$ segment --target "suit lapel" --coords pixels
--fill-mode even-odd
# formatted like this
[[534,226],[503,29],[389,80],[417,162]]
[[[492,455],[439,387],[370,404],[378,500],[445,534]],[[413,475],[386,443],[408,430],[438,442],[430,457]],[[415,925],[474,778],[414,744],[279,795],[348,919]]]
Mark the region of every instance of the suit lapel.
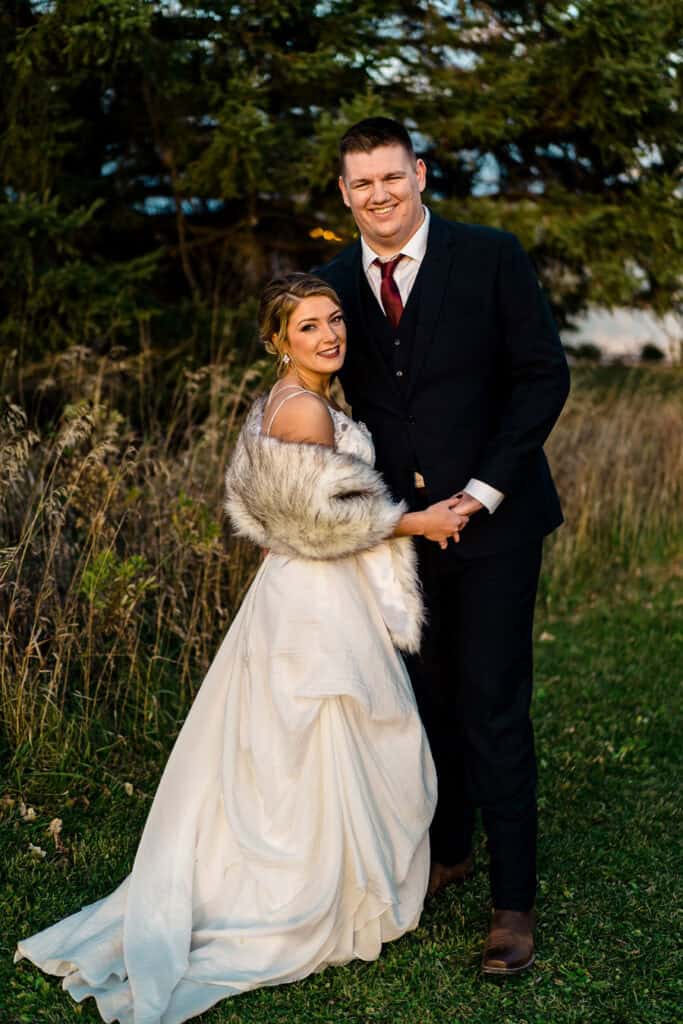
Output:
[[371,325],[367,320],[364,303],[361,296],[361,288],[363,284],[363,273],[360,241],[348,251],[348,258],[345,262],[344,271],[346,286],[342,289],[347,297],[348,307],[345,311],[351,327],[350,338],[350,345],[356,347],[355,351],[349,355],[361,374],[372,380],[383,377],[384,388],[372,389],[377,404],[386,406],[386,402],[382,400],[382,392],[389,389],[391,397],[390,409],[404,405],[404,399],[396,385],[394,378],[383,356]]
[[446,292],[454,251],[454,241],[447,222],[431,213],[427,249],[419,273],[420,290],[419,295],[419,308],[413,347],[409,380],[408,398],[410,398],[417,384],[424,361],[432,341]]
[[345,299],[345,306],[344,311],[347,321],[357,329],[362,324],[362,312],[359,282],[359,273],[361,266],[361,248],[359,240],[343,253],[342,274],[342,283],[340,290]]

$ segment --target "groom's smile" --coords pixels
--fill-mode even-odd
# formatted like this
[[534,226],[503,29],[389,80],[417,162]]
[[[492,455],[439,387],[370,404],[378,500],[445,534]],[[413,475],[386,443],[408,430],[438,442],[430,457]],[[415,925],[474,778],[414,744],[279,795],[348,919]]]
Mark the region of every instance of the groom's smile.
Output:
[[426,183],[426,166],[422,160],[416,159],[399,144],[378,146],[369,152],[350,152],[345,155],[343,172],[338,181],[346,205],[350,208],[361,234],[373,250],[380,256],[394,256],[422,224],[423,214],[421,195]]
[[381,219],[389,218],[392,215],[398,204],[389,204],[378,207],[372,207],[371,212]]

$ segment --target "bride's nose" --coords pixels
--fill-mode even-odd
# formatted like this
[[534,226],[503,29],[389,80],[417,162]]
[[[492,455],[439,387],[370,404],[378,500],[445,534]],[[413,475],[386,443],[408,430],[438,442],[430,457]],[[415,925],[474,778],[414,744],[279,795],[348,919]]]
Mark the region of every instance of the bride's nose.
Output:
[[326,326],[328,327],[327,334],[325,341],[330,343],[335,344],[339,341],[342,335],[343,329],[339,324],[331,323]]

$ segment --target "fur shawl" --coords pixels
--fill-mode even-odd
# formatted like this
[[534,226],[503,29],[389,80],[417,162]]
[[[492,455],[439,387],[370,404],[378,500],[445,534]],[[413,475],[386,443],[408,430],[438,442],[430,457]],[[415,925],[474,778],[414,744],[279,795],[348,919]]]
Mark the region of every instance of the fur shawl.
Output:
[[[236,533],[277,554],[304,559],[338,559],[373,551],[367,562],[371,573],[381,554],[373,552],[383,542],[391,567],[390,576],[399,595],[406,622],[394,629],[387,623],[396,645],[406,650],[418,650],[423,610],[412,541],[409,537],[392,538],[393,529],[407,509],[405,503],[393,500],[380,474],[369,464],[349,454],[316,444],[286,442],[260,434],[265,401],[262,397],[254,404],[239,435],[226,475],[226,510]],[[393,593],[387,600],[395,609],[397,594]],[[386,581],[386,565],[382,588],[391,587]]]

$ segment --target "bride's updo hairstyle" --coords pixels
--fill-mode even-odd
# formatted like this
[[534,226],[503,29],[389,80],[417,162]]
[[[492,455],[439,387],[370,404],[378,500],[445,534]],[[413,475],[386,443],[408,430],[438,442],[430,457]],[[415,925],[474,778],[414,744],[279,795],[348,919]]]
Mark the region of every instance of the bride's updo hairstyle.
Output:
[[285,358],[287,354],[287,337],[289,322],[294,311],[302,300],[314,296],[326,296],[342,310],[341,301],[333,288],[323,280],[312,274],[300,272],[292,272],[276,276],[266,285],[261,298],[259,312],[259,335],[267,351],[278,358],[278,376],[282,376],[288,369],[291,364]]

